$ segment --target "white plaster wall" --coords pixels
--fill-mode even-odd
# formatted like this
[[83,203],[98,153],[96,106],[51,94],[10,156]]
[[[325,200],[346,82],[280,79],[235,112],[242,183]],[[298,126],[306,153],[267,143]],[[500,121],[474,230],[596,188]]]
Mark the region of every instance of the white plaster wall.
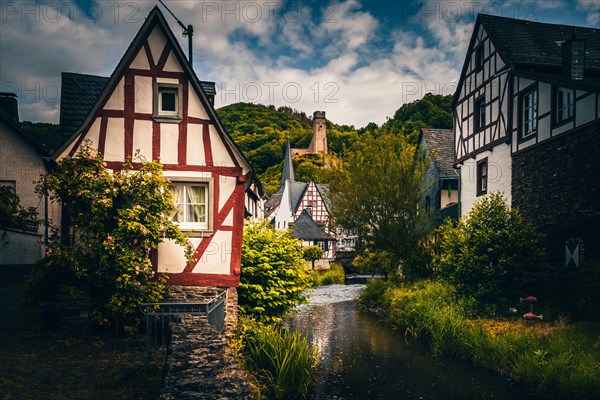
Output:
[[[39,218],[43,219],[45,214],[44,199],[39,197],[35,190],[35,182],[40,178],[40,174],[46,172],[41,156],[33,149],[31,145],[2,120],[0,120],[0,180],[15,181],[16,192],[20,199],[20,205],[26,208],[32,207],[37,210]],[[0,264],[26,264],[35,262],[41,258],[43,252],[42,245],[38,242],[41,238],[41,234],[25,234],[14,232],[0,232]],[[50,207],[49,218],[56,218],[56,207]],[[43,234],[43,224],[40,225],[38,232]]]
[[160,28],[156,26],[148,38],[149,45],[153,59],[154,63],[157,63],[164,48],[166,44],[166,40]]
[[145,70],[149,70],[150,69],[147,56],[145,50],[142,48],[138,53],[130,65],[130,68]]
[[134,155],[139,150],[141,156],[145,157],[147,161],[152,161],[152,122],[143,120],[134,120],[133,141],[133,147]]
[[179,128],[179,124],[167,123],[161,123],[160,130],[160,162],[164,164],[178,164],[178,148]]
[[124,118],[108,118],[106,137],[104,157],[106,161],[124,161]]
[[479,198],[477,194],[476,167],[478,161],[486,157],[488,158],[488,188],[487,193],[496,192],[500,191],[511,205],[511,168],[512,164],[510,154],[510,146],[506,144],[501,144],[494,147],[493,151],[486,151],[477,155],[475,159],[466,160],[461,167],[461,216],[465,215],[472,209],[474,204]]
[[289,224],[294,222],[294,218],[290,204],[289,188],[288,187],[290,181],[286,181],[280,205],[277,210],[275,217],[275,228],[280,229],[285,229],[289,227]]
[[153,92],[152,77],[135,76],[135,87],[134,91],[135,99],[135,112],[140,113],[153,114]]
[[193,88],[191,82],[188,86],[188,94],[189,92],[188,101],[188,116],[204,119],[208,119],[208,115],[204,108],[201,104],[199,99],[196,93]]
[[230,270],[232,251],[232,232],[228,231],[218,231],[215,234],[213,239],[207,248],[204,254],[193,272],[197,273],[218,274],[229,274]]
[[104,109],[111,110],[124,110],[124,77],[119,82],[112,93],[109,99],[106,103]]
[[213,160],[215,166],[225,167],[231,167],[235,165],[232,159],[226,149],[225,145],[215,129],[214,125],[209,125],[209,129],[211,144]]
[[590,95],[577,102],[576,107],[576,124],[580,125],[593,120],[595,117],[595,95]]
[[186,159],[188,165],[206,165],[203,138],[203,126],[194,124],[188,124],[187,137]]

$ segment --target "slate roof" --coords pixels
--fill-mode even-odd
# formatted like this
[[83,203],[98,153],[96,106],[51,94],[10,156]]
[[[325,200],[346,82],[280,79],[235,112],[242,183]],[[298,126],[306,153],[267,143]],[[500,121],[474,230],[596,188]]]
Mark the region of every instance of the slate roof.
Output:
[[325,232],[312,218],[307,211],[308,210],[303,210],[293,225],[293,237],[304,240],[335,240]]
[[316,184],[316,186],[320,193],[322,198],[326,205],[329,211],[333,210],[332,209],[332,204],[330,194],[329,186],[326,184]]
[[454,157],[454,138],[452,129],[440,129],[422,128],[421,132],[426,144],[431,160],[436,168],[439,172],[441,178],[450,178],[457,179],[457,176],[453,169]]
[[306,190],[308,183],[292,181],[290,181],[289,192],[290,203],[291,209],[295,212],[299,206],[302,196]]
[[68,140],[82,124],[92,109],[107,83],[109,78],[105,77],[75,73],[64,72],[60,75],[62,79],[61,88],[60,121],[62,142]]
[[496,16],[481,14],[478,17],[506,64],[530,64],[548,66],[557,66],[562,67],[562,43],[572,38],[574,33],[578,39],[586,39],[586,69],[595,69],[600,70],[600,29],[589,28],[536,22]]

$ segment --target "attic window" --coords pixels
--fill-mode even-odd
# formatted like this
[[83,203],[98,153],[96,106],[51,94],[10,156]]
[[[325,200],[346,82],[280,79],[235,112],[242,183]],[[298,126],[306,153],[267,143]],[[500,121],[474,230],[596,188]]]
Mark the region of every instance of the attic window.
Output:
[[177,121],[181,120],[181,85],[174,84],[156,83],[154,87],[154,118],[164,121]]

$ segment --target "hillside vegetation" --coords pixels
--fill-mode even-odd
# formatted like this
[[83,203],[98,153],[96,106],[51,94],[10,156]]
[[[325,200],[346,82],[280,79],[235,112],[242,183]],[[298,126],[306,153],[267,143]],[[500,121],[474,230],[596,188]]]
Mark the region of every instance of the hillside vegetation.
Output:
[[[289,138],[292,148],[307,148],[312,138],[312,129],[309,119],[304,112],[299,112],[288,107],[278,107],[246,103],[236,103],[216,110],[222,123],[249,160],[265,186],[267,193],[271,194],[279,188],[286,139]],[[444,128],[452,128],[451,96],[445,96],[426,94],[424,98],[401,106],[392,117],[380,126],[370,122],[366,127],[357,129],[353,126],[339,125],[327,120],[328,157],[325,161],[322,157],[312,154],[294,158],[295,178],[299,181],[307,181],[312,178],[319,182],[326,183],[332,178],[331,173],[325,166],[333,163],[366,132],[388,132],[405,135],[411,143],[416,143],[421,127]]]

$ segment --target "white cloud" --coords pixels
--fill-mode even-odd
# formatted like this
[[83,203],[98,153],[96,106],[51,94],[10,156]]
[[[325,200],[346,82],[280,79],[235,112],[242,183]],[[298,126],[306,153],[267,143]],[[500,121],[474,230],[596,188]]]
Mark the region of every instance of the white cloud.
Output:
[[596,0],[577,0],[577,10],[578,10],[587,14],[586,22],[594,27],[600,27],[600,3]]

